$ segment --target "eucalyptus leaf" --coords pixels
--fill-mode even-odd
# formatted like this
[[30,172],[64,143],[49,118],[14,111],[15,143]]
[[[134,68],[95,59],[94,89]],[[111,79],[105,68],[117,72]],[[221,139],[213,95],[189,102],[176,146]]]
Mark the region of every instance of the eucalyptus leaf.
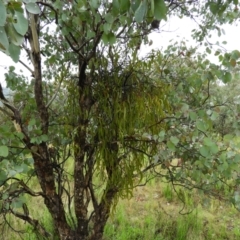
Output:
[[199,120],[196,122],[197,129],[198,128],[200,130],[204,132],[206,129],[205,123]]
[[98,0],[89,0],[89,2],[90,6],[96,9],[99,7],[100,3],[100,1]]
[[175,152],[176,148],[175,149],[175,144],[170,141],[167,141],[167,146],[169,149],[170,150],[174,152]]
[[39,14],[41,12],[39,6],[37,4],[33,2],[30,2],[25,5],[25,6],[28,12],[34,14]]
[[112,33],[109,33],[108,38],[109,44],[112,45],[116,42],[116,35],[115,37],[114,33],[110,32]]
[[197,118],[198,117],[196,113],[194,112],[189,112],[189,116],[192,121],[195,121]]
[[154,16],[156,20],[160,20],[164,19],[165,20],[167,19],[166,14],[167,16],[167,8],[164,0],[154,0]]
[[108,43],[108,34],[104,32],[102,36],[102,40],[105,45],[109,44]]
[[24,17],[23,13],[17,12],[15,12],[16,21],[13,24],[17,32],[22,35],[25,35],[26,31],[27,33],[28,26],[28,22],[26,18]]
[[213,14],[217,14],[219,9],[219,7],[218,3],[216,3],[212,1],[211,3],[210,1],[209,7],[210,5],[210,10]]
[[0,156],[5,157],[7,157],[9,154],[9,150],[7,146],[0,146]]
[[23,43],[24,39],[24,36],[21,35],[16,31],[14,26],[12,25],[14,24],[8,24],[6,27],[6,31],[10,40],[10,42],[14,44],[15,45],[19,46]]
[[143,19],[146,13],[147,9],[147,0],[143,0],[143,2],[142,0],[138,8],[135,13],[135,18],[136,22],[141,22]]
[[9,44],[8,38],[4,27],[0,27],[0,38],[1,48],[4,50],[8,50]]
[[129,9],[130,5],[130,0],[120,0],[119,2],[120,12],[123,13],[124,13]]
[[179,140],[177,137],[173,136],[172,137],[171,135],[170,140],[175,146],[178,144]]
[[103,26],[103,28],[104,32],[108,34],[110,32],[112,25],[108,23],[105,23]]
[[232,74],[229,72],[225,72],[223,76],[222,77],[223,82],[226,83],[230,82],[232,79]]
[[0,1],[0,26],[4,26],[6,21],[7,14],[6,7],[2,1]]
[[205,157],[209,157],[210,156],[210,152],[208,147],[204,146],[202,146],[199,150],[202,156]]
[[111,13],[107,13],[105,16],[105,20],[110,24],[112,24],[114,20],[114,18],[112,14]]
[[41,138],[42,141],[44,142],[48,141],[48,136],[46,135],[42,135]]
[[20,48],[21,50],[20,46],[17,46],[11,43],[10,43],[9,47],[8,51],[9,49],[9,54],[13,61],[17,63],[19,61],[20,53]]

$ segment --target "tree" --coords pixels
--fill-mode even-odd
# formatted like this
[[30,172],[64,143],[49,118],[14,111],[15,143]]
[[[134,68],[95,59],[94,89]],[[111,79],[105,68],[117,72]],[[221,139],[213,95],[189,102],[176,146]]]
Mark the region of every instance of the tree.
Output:
[[[130,196],[132,189],[143,181],[148,181],[148,174],[166,177],[170,181],[190,188],[195,187],[208,192],[215,187],[216,182],[223,185],[231,176],[231,171],[239,162],[239,157],[232,144],[226,152],[225,145],[220,144],[212,125],[218,113],[210,105],[210,83],[217,78],[225,80],[229,75],[226,68],[221,68],[211,63],[184,45],[179,47],[170,46],[165,53],[152,53],[144,59],[139,59],[138,50],[142,43],[148,44],[148,34],[158,27],[157,21],[167,20],[167,15],[175,14],[191,16],[197,12],[202,14],[204,23],[195,35],[197,39],[202,41],[214,24],[231,11],[232,6],[229,1],[216,3],[212,1],[195,8],[196,2],[168,1],[130,1],[126,0],[100,1],[31,1],[1,1],[0,9],[4,17],[1,23],[0,48],[16,61],[20,61],[32,76],[31,81],[15,73],[12,66],[6,76],[7,86],[15,92],[13,101],[7,100],[2,93],[0,97],[5,107],[0,109],[9,118],[1,126],[1,144],[0,149],[1,163],[1,213],[6,223],[8,213],[29,223],[47,239],[49,234],[39,220],[30,215],[24,196],[41,197],[52,218],[56,237],[60,239],[102,239],[104,228],[111,210],[116,204],[119,197]],[[24,49],[29,63],[19,59],[20,48]],[[171,166],[171,158],[183,159],[179,166]],[[39,187],[30,187],[29,178],[38,180]],[[68,168],[72,161],[74,165],[73,172]],[[225,19],[231,20],[237,16],[232,15]]]

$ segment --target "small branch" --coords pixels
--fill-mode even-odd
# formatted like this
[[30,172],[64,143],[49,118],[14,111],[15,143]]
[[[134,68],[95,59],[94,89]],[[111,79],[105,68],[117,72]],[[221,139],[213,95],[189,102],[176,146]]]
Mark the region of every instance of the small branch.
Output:
[[1,107],[0,107],[0,111],[1,111],[9,117],[10,117],[10,118],[14,116],[12,115],[7,111],[3,108]]
[[12,211],[12,214],[21,219],[27,222],[35,228],[33,229],[35,229],[43,236],[48,239],[51,237],[51,234],[47,232],[45,228],[40,224],[38,220],[35,219],[28,215],[26,215],[16,211]]
[[34,71],[29,68],[25,63],[20,60],[19,61],[20,63],[31,72],[32,76],[34,76]]
[[203,106],[209,98],[210,96],[210,80],[208,80],[208,87],[207,91],[208,95],[207,96],[204,100],[202,104]]
[[58,86],[54,94],[47,104],[46,103],[46,108],[50,108],[49,107],[52,103],[56,97],[60,89],[62,81],[62,78],[61,81],[60,81]]
[[58,24],[58,14],[56,10],[55,10],[53,6],[45,2],[41,1],[37,1],[36,3],[49,7],[55,14],[55,23]]

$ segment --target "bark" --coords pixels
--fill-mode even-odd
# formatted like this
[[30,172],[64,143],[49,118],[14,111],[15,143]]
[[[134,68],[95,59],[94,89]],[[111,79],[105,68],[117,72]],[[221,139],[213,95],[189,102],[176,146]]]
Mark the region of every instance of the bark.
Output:
[[85,71],[88,64],[79,57],[79,105],[80,111],[78,125],[78,131],[75,137],[74,142],[75,165],[74,174],[74,202],[75,212],[77,220],[77,226],[76,233],[84,239],[87,239],[88,235],[88,205],[90,200],[89,198],[88,179],[86,171],[86,165],[89,160],[88,152],[89,150],[87,139],[88,117],[91,105],[89,105],[89,101],[91,93],[91,86],[86,84],[87,80]]
[[[35,146],[34,152],[32,152],[33,157],[34,161],[34,166],[36,174],[43,192],[44,200],[45,204],[52,216],[54,223],[55,228],[60,239],[68,239],[66,238],[71,232],[71,230],[67,223],[63,204],[61,196],[57,194],[56,189],[54,178],[54,171],[48,151],[47,143],[43,142],[40,144]],[[39,29],[38,22],[38,15],[29,14],[30,21],[29,36],[29,41],[31,49],[31,58],[34,68],[34,75],[35,83],[34,88],[35,98],[37,109],[41,122],[41,129],[43,134],[47,134],[48,132],[49,119],[48,110],[44,101],[42,86],[42,75],[41,58],[39,42],[38,29]]]
[[108,190],[105,196],[104,195],[99,206],[97,210],[96,208],[96,213],[94,218],[94,222],[93,233],[89,238],[89,240],[94,240],[98,239],[101,240],[103,236],[105,226],[109,217],[110,212],[112,204],[112,202],[117,192],[117,190],[112,188]]

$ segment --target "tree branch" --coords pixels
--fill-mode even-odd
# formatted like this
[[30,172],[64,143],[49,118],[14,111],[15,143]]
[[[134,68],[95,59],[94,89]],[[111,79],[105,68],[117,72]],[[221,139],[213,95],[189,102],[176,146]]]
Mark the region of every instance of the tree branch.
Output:
[[34,76],[34,71],[29,68],[25,63],[20,60],[19,61],[20,63],[31,72],[32,76]]
[[35,219],[28,215],[26,215],[22,213],[16,211],[12,211],[12,214],[21,219],[27,222],[34,227],[37,231],[38,232],[43,236],[48,239],[51,237],[51,234],[48,232],[46,230],[39,222],[39,221]]

